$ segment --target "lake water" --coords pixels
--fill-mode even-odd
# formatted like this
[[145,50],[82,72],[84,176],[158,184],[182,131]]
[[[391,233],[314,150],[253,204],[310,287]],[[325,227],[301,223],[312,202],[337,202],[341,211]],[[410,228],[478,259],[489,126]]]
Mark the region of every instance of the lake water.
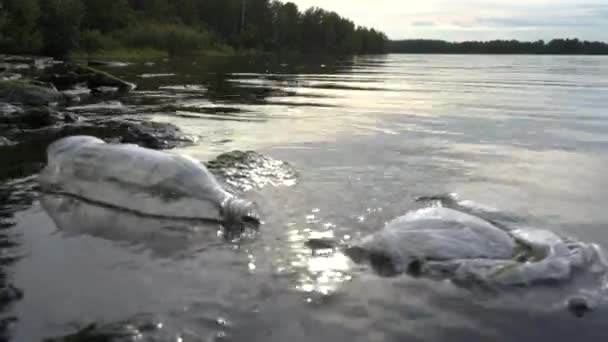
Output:
[[607,341],[608,310],[602,305],[584,319],[575,318],[563,308],[564,289],[546,287],[491,294],[461,289],[449,283],[408,277],[380,278],[363,266],[353,266],[342,254],[314,255],[303,244],[309,237],[334,237],[348,241],[380,229],[384,223],[416,207],[416,196],[449,193],[502,210],[520,221],[608,247],[608,176],[608,59],[602,57],[387,55],[343,59],[209,58],[107,68],[114,73],[138,84],[138,90],[119,100],[123,105],[158,121],[170,121],[200,139],[196,146],[178,150],[201,160],[235,149],[254,150],[290,163],[301,173],[296,186],[266,187],[247,194],[259,204],[266,220],[259,235],[239,245],[224,243],[212,231],[204,241],[159,238],[137,241],[62,234],[37,203],[16,215],[25,257],[13,267],[14,284],[24,290],[24,298],[14,305],[19,320],[14,329],[15,341],[32,341],[63,334],[88,324],[124,322],[123,328],[141,320],[155,323],[156,329],[142,329],[140,338],[146,341],[541,341]]

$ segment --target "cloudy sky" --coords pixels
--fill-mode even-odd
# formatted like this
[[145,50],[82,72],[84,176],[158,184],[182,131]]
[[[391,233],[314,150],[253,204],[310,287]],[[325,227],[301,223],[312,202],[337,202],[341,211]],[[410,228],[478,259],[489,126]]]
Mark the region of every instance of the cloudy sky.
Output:
[[358,24],[375,27],[385,32],[391,39],[410,38],[432,38],[457,41],[468,40],[511,39],[530,40],[575,37],[582,39],[608,41],[608,0],[372,0],[289,0],[299,5],[301,9],[316,6],[335,11],[344,16],[351,18]]

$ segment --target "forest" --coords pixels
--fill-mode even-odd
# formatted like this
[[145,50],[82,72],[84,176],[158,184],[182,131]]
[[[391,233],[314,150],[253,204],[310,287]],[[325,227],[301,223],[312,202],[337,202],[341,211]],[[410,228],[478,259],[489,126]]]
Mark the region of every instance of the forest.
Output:
[[484,42],[474,41],[454,43],[440,40],[419,40],[408,40],[392,41],[388,43],[388,51],[394,53],[425,53],[470,54],[574,54],[597,55],[604,55],[608,54],[608,44],[601,42],[597,42],[581,41],[577,39],[555,39],[548,42],[543,41],[529,42],[522,42],[515,40],[497,40]]
[[0,0],[0,52],[11,53],[32,53],[63,57],[77,51],[88,53],[107,50],[135,49],[166,52],[170,55],[175,55],[214,50],[231,51],[243,50],[256,51],[346,54],[384,53],[388,39],[385,34],[372,28],[362,27],[336,13],[313,7],[302,12],[294,3],[265,0]]

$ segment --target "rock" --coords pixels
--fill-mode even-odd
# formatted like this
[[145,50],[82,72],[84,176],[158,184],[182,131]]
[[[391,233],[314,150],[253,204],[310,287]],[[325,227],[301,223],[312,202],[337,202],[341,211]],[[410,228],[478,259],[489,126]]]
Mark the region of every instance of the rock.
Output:
[[131,63],[115,61],[102,61],[94,60],[90,60],[86,63],[90,66],[98,66],[117,67],[125,67],[131,65]]
[[77,121],[80,119],[73,113],[64,114],[45,106],[40,106],[27,109],[26,111],[18,111],[11,114],[0,115],[0,124],[11,125],[16,126],[21,128],[36,129],[57,124],[58,123],[72,123]]
[[12,73],[4,72],[0,74],[0,81],[11,81],[18,80],[22,78],[22,75],[17,73]]
[[11,115],[17,113],[23,113],[23,109],[19,107],[12,105],[8,103],[0,102],[0,118],[7,115]]
[[167,329],[167,323],[160,322],[157,318],[147,315],[140,315],[124,321],[109,323],[92,323],[79,328],[74,332],[64,336],[54,337],[45,339],[45,342],[92,341],[133,341],[137,340],[148,341],[164,341],[175,340],[174,329]]
[[35,57],[16,55],[3,55],[0,59],[1,60],[6,63],[21,64],[31,64],[35,62]]
[[36,107],[31,109],[27,110],[23,116],[22,123],[27,125],[33,128],[39,128],[53,125],[59,122],[64,121],[64,116],[58,112],[47,107]]
[[175,125],[168,123],[163,123],[143,121],[119,120],[106,121],[106,125],[113,128],[117,131],[121,132],[121,142],[126,143],[133,143],[145,147],[153,149],[170,149],[184,146],[191,145],[196,141],[192,138],[187,136]]
[[206,163],[207,168],[230,185],[245,191],[255,188],[261,188],[268,185],[277,186],[290,186],[295,184],[297,180],[297,172],[292,166],[285,162],[265,156],[253,151],[233,151],[220,155],[215,159]]
[[60,92],[66,96],[66,97],[71,98],[79,97],[83,95],[87,95],[91,94],[91,89],[90,89],[85,85],[81,84],[68,89],[62,91]]
[[16,103],[33,106],[48,105],[54,103],[62,102],[64,98],[62,94],[55,89],[36,84],[30,82],[20,81],[4,81],[0,82],[0,101],[3,101],[11,103]]
[[66,89],[73,88],[80,84],[86,84],[91,89],[96,89],[102,87],[109,87],[116,88],[121,91],[129,91],[135,88],[135,85],[114,76],[110,74],[90,67],[69,63],[65,63],[48,69],[46,74],[41,77],[42,80],[49,82],[61,89]]
[[566,307],[569,311],[572,314],[576,317],[581,318],[593,311],[595,307],[595,303],[587,297],[583,296],[576,296],[566,299]]
[[135,85],[120,79],[110,74],[93,68],[87,67],[80,67],[81,74],[86,75],[89,87],[91,88],[106,87],[116,87],[123,91],[129,91],[134,89]]
[[39,69],[44,69],[61,62],[57,61],[50,57],[36,56],[30,56],[8,55],[0,56],[0,61],[4,65],[6,69],[13,70]]
[[11,285],[8,285],[8,286],[0,288],[0,306],[4,306],[10,303],[23,298],[23,292],[19,289]]
[[137,111],[134,107],[126,106],[119,101],[104,101],[102,102],[68,107],[67,110],[70,111],[80,113],[84,115],[89,115],[93,114],[100,115],[116,115],[133,114]]
[[8,137],[12,140],[28,142],[41,147],[63,137],[74,135],[89,135],[98,137],[108,141],[130,143],[153,149],[168,149],[192,145],[196,140],[186,135],[177,127],[168,123],[161,123],[138,120],[113,119],[79,120],[79,117],[71,113],[64,113],[64,121],[68,124],[44,127],[39,129],[19,130]]
[[16,143],[4,137],[0,136],[0,147],[11,146],[15,145]]

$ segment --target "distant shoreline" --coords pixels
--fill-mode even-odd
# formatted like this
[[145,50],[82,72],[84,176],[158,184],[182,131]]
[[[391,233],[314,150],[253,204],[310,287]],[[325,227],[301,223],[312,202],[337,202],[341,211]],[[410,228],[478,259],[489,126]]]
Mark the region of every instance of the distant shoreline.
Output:
[[505,56],[509,55],[530,56],[608,56],[608,53],[597,53],[593,54],[587,53],[533,53],[529,52],[511,53],[493,53],[471,52],[396,52],[391,51],[384,53],[387,54],[415,55],[484,55]]
[[408,39],[404,40],[390,40],[387,44],[387,52],[392,53],[425,54],[483,54],[508,55],[608,55],[608,44],[603,42],[582,41],[577,39],[556,39],[546,42],[542,40],[531,42],[523,42],[515,40],[468,41],[462,42],[451,42],[440,40],[414,39]]

